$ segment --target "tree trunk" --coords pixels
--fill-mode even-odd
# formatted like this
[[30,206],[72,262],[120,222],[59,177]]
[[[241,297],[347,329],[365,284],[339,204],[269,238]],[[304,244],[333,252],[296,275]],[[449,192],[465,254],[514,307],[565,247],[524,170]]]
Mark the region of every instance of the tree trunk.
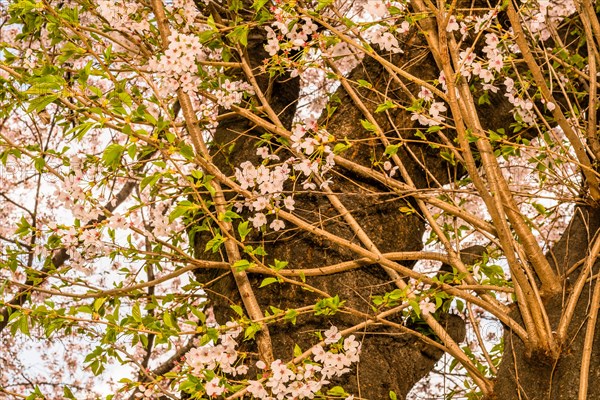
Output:
[[[375,325],[358,334],[363,346],[360,364],[340,384],[348,391],[367,399],[385,399],[394,390],[399,398],[404,398],[417,381],[427,374],[443,354],[439,349],[424,343],[410,334],[402,334],[383,326]],[[412,207],[409,200],[401,198],[383,186],[336,167],[332,174],[332,189],[382,253],[421,250],[425,224],[419,213],[405,214],[399,211],[401,207]],[[347,249],[307,232],[288,226],[286,231],[253,236],[252,246],[262,245],[266,251],[265,264],[273,264],[275,259],[289,261],[289,268],[299,269],[316,268],[356,259],[356,255]],[[351,271],[323,276],[306,276],[306,283],[344,301],[346,305],[366,315],[372,314],[371,296],[382,295],[396,288],[379,264],[373,264]],[[322,117],[318,122],[337,138],[362,139],[343,155],[353,161],[370,168],[373,158],[382,158],[384,149],[378,138],[366,131],[359,121],[365,117],[341,87],[336,94],[341,99],[340,106],[330,118]],[[296,344],[305,350],[318,341],[313,333],[333,325],[343,329],[363,322],[366,318],[341,312],[328,317],[316,316],[311,313],[298,315],[296,323],[278,323],[269,326],[275,357],[288,361]],[[233,174],[233,168],[246,160],[258,165],[261,160],[256,154],[257,138],[263,133],[243,119],[231,119],[220,123],[213,140],[214,163],[226,174]],[[259,68],[266,57],[262,42],[251,44],[248,55],[262,90],[271,94],[270,103],[286,128],[290,128],[299,91],[299,79],[283,76],[268,80]],[[362,245],[325,195],[318,191],[295,195],[295,214],[304,220],[355,244]],[[402,147],[398,153],[419,188],[428,187],[432,177],[443,183],[448,182],[454,174],[434,150],[427,145],[411,145],[410,149],[418,158],[418,162]],[[271,306],[284,310],[313,305],[323,296],[289,284],[274,284],[258,289],[264,277],[254,274],[250,278],[257,298],[263,310]],[[219,322],[223,323],[235,315],[230,306],[241,304],[233,278],[228,274],[214,281],[221,271],[209,272],[201,270],[195,273],[199,282],[212,282],[206,289]],[[386,90],[396,97],[406,96],[400,89],[390,84],[388,75],[379,63],[367,58],[350,76],[350,81],[367,80],[382,93]],[[413,132],[409,129],[396,130],[413,126],[408,111],[392,110],[391,121],[383,114],[377,114],[378,122],[394,141],[400,139],[400,132],[406,138],[412,138]],[[455,315],[442,315],[438,318],[457,342],[465,336],[464,321]],[[417,35],[411,37],[405,54],[391,60],[400,65],[423,52],[417,45],[423,44]],[[427,65],[415,65],[412,71],[423,79],[433,79],[437,70],[432,60],[426,58]],[[377,99],[372,90],[365,90],[360,93],[372,113],[381,99]],[[203,251],[209,235],[197,234],[196,253],[199,258],[211,257]],[[398,316],[390,321],[404,323]],[[428,176],[419,164],[427,166]]]
[[[564,344],[558,360],[552,360],[542,354],[531,354],[521,341],[507,329],[504,336],[505,349],[503,358],[495,384],[495,397],[499,399],[570,400],[578,398],[581,365],[588,315],[591,307],[599,307],[591,302],[593,287],[588,283],[585,287],[576,308],[568,333],[568,342]],[[600,230],[600,208],[578,207],[568,228],[546,257],[564,277],[567,273],[565,294],[546,299],[545,304],[552,326],[556,327],[559,319],[565,308],[565,302],[581,270],[581,266],[574,271],[570,271],[573,266],[590,254],[590,241]],[[596,329],[593,343],[589,376],[588,399],[600,399],[600,345],[600,330]],[[594,274],[600,263],[596,262]]]
[[[574,399],[577,395],[583,341],[591,291],[588,284],[582,296],[569,331],[571,342],[565,343],[558,361],[549,360],[545,355],[531,353],[515,335],[507,330],[504,337],[505,350],[492,397],[502,399]],[[376,324],[360,334],[363,348],[360,364],[339,383],[348,391],[367,399],[386,399],[390,390],[403,399],[417,381],[429,373],[442,355],[441,351],[408,334],[402,334]],[[413,139],[417,127],[407,110],[391,109],[384,113],[375,113],[375,108],[389,97],[410,106],[411,100],[380,63],[367,56],[348,78],[350,82],[367,81],[375,90],[357,88],[356,92],[386,134],[391,143],[402,144],[397,153],[417,189],[438,187],[464,175],[464,171],[445,162],[437,150],[426,144],[406,144],[402,139]],[[333,169],[331,187],[381,253],[423,249],[422,238],[426,225],[418,210],[412,214],[400,212],[401,208],[416,208],[411,198],[400,197],[385,186],[337,166]],[[265,264],[273,264],[275,259],[289,262],[289,269],[312,269],[356,259],[356,255],[345,248],[308,232],[288,225],[284,231],[255,234],[249,244],[266,249]],[[351,271],[322,276],[306,276],[306,283],[332,296],[338,296],[350,308],[367,315],[372,314],[370,298],[396,289],[379,264],[371,264]],[[337,110],[330,116],[323,115],[318,123],[338,139],[346,137],[355,144],[342,156],[368,168],[382,158],[385,148],[378,137],[362,127],[363,112],[342,86],[335,94],[340,100]],[[255,154],[259,137],[265,133],[240,116],[219,123],[212,145],[215,163],[225,174],[232,175],[235,167],[247,160],[257,166],[262,160]],[[290,360],[295,344],[305,350],[318,341],[313,333],[332,324],[342,329],[364,322],[364,317],[340,312],[326,317],[300,313],[295,323],[276,323],[269,326],[275,358]],[[299,79],[283,75],[270,79],[259,69],[267,55],[263,50],[264,40],[251,43],[247,52],[255,75],[262,90],[269,95],[269,102],[287,130],[291,128],[299,93]],[[588,250],[590,239],[597,232],[600,224],[600,210],[580,207],[566,233],[546,257],[564,275]],[[318,191],[297,194],[294,213],[305,221],[357,245],[363,245],[327,197]],[[250,279],[261,308],[268,311],[269,306],[284,310],[314,305],[323,296],[288,283],[275,283],[259,289],[263,276],[252,274]],[[207,284],[207,293],[219,322],[223,323],[236,316],[230,305],[241,305],[235,282],[228,272],[198,270],[196,274],[198,281]],[[393,65],[403,65],[406,71],[426,81],[438,79],[439,71],[422,36],[414,32],[402,45],[406,53],[389,58]],[[479,105],[478,112],[484,129],[510,131],[512,105],[500,94],[491,94],[492,105]],[[600,398],[600,354],[594,345],[588,398]],[[456,315],[436,314],[456,341],[461,341],[465,335],[464,322]],[[565,295],[545,299],[546,310],[554,327],[564,308]],[[203,251],[209,235],[196,234],[196,254],[200,259],[214,256]],[[415,95],[421,88],[405,80],[404,85]],[[575,281],[576,271],[569,274],[567,281]],[[446,132],[450,141],[454,139],[452,132]],[[389,319],[403,324],[402,318]],[[247,351],[255,348],[246,343]],[[518,320],[518,311],[512,316]]]

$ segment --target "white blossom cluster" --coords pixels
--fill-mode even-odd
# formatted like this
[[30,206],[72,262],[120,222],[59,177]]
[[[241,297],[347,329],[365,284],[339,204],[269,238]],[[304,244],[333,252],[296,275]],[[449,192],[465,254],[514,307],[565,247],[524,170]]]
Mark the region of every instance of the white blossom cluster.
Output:
[[[348,373],[352,364],[358,362],[361,350],[361,345],[353,335],[343,339],[337,328],[334,326],[324,332],[324,343],[326,347],[319,345],[312,347],[312,358],[305,360],[302,365],[287,364],[278,358],[268,366],[262,360],[256,363],[257,368],[262,371],[262,379],[256,380],[248,380],[246,389],[254,398],[267,400],[298,399],[311,399],[330,382],[329,379]],[[218,373],[203,386],[207,396],[214,398],[225,394],[228,390],[225,384],[225,378],[221,375],[239,376],[247,373],[248,367],[240,363],[239,355],[236,349],[237,345],[235,340],[241,332],[241,328],[232,322],[227,324],[228,330],[219,336],[219,343],[214,346],[206,346],[192,349],[185,356],[186,364],[191,368],[190,373],[201,379],[206,376],[208,370]],[[354,397],[350,395],[349,400]]]
[[199,85],[197,73],[198,69],[196,62],[206,59],[206,54],[198,37],[193,34],[185,34],[177,32],[173,32],[169,37],[169,45],[166,51],[162,55],[158,55],[150,59],[148,65],[151,70],[157,72],[158,76],[163,79],[164,84],[162,90],[167,93],[171,93],[181,88],[186,92],[191,93],[196,93]]
[[477,77],[483,81],[485,90],[490,90],[495,93],[499,90],[491,84],[495,78],[495,74],[500,72],[504,65],[504,55],[502,50],[498,47],[500,42],[498,36],[494,33],[485,33],[485,41],[486,45],[482,50],[485,55],[484,59],[484,63],[476,60],[476,54],[470,50],[462,51],[459,55],[461,68],[460,72],[465,78],[469,79],[473,76]]
[[[316,185],[308,179],[314,174],[322,176],[330,170],[334,165],[334,154],[332,149],[328,144],[333,138],[325,129],[318,129],[316,120],[311,119],[302,124],[296,124],[293,129],[291,139],[293,149],[307,157],[296,163],[294,167],[295,171],[300,171],[308,178],[302,183],[304,189],[316,189]],[[315,154],[319,158],[314,158]]]
[[191,372],[194,376],[203,377],[205,370],[214,370],[217,368],[224,373],[234,376],[247,373],[248,368],[244,365],[235,366],[238,360],[237,345],[236,339],[243,330],[240,326],[232,322],[226,324],[227,330],[219,336],[219,343],[213,346],[204,346],[191,349],[185,356],[186,364],[191,368]]
[[[377,44],[383,50],[394,53],[399,53],[403,52],[399,46],[399,43],[396,35],[389,31],[388,27],[380,25],[377,25],[371,29],[366,31],[365,37],[370,40],[372,44]],[[410,27],[408,21],[404,21],[397,26],[396,31],[397,34],[402,34],[408,32]]]
[[426,298],[428,299],[424,299],[419,302],[419,306],[422,315],[428,315],[434,313],[436,310],[436,305],[430,301],[430,299]]
[[132,16],[136,14],[140,15],[144,13],[144,8],[142,4],[138,2],[134,2],[119,0],[98,0],[98,11],[106,21],[108,25],[114,30],[118,30],[128,32],[149,32],[150,28],[149,19],[144,17],[132,18]]
[[[249,219],[255,228],[260,228],[268,222],[265,214],[270,206],[280,207],[282,201],[286,208],[290,211],[294,209],[294,201],[292,197],[284,197],[283,190],[284,183],[289,179],[291,170],[287,161],[272,168],[264,164],[256,167],[250,162],[246,161],[241,164],[240,168],[236,168],[235,176],[243,189],[252,189],[255,198],[246,199],[244,203],[239,202],[235,205],[239,213],[244,207],[251,211],[255,212],[254,216]],[[277,231],[285,227],[284,222],[276,218],[270,225],[271,229]],[[259,148],[258,151],[263,152],[265,148]]]
[[166,238],[170,236],[173,232],[177,232],[181,230],[183,226],[180,226],[179,220],[169,221],[168,212],[169,204],[166,202],[160,202],[150,209],[150,221],[152,221],[152,233],[155,237],[160,238],[158,237]]
[[[497,34],[490,32],[484,34],[485,42],[480,58],[471,50],[462,51],[459,55],[460,74],[469,80],[473,77],[477,77],[483,83],[482,88],[486,91],[497,93],[500,88],[494,84],[495,78],[499,76],[505,64],[507,50],[518,53],[518,47],[509,40],[501,41]],[[535,121],[534,105],[531,99],[522,97],[519,93],[512,78],[506,77],[502,83],[505,87],[504,95],[508,98],[509,102],[514,105],[513,113],[521,122],[532,125]],[[477,33],[489,26],[497,15],[497,11],[493,10],[483,16],[475,18],[475,32]],[[553,103],[547,103],[546,106],[550,112],[556,107]],[[459,29],[455,21],[452,29],[448,26],[449,31]],[[464,28],[468,27],[461,21],[460,29],[462,33]],[[568,7],[562,10],[567,13]]]
[[[535,121],[535,114],[533,111],[534,105],[531,99],[528,98],[524,99],[519,95],[515,87],[515,83],[513,79],[508,76],[503,82],[506,89],[505,95],[510,103],[514,105],[514,109],[512,111],[514,115],[518,115],[523,123],[528,124],[533,124]],[[555,107],[554,103],[548,102],[546,105],[551,112]]]
[[205,128],[210,131],[217,128],[218,124],[217,118],[218,116],[218,107],[215,107],[213,103],[210,100],[204,99],[204,101],[197,106],[199,120],[202,120]]
[[363,11],[372,19],[380,22],[368,28],[362,34],[364,38],[373,44],[379,45],[380,50],[395,53],[402,53],[397,36],[399,34],[403,34],[409,31],[410,25],[407,20],[402,21],[396,17],[391,17],[388,11],[389,7],[393,6],[400,10],[404,10],[405,6],[400,3],[379,0],[367,1],[363,6]]
[[540,39],[544,41],[551,37],[551,31],[567,16],[577,12],[574,0],[521,0],[524,3],[523,12],[525,24],[531,33],[538,34]]
[[[497,94],[500,89],[495,83],[496,77],[500,75],[506,63],[507,51],[518,52],[518,48],[508,39],[502,42],[496,33],[489,32],[482,35],[485,39],[485,44],[479,56],[473,49],[462,50],[459,55],[459,66],[460,74],[469,81],[476,77],[481,83],[483,90]],[[505,88],[504,94],[514,106],[512,112],[520,121],[526,124],[531,124],[535,122],[534,104],[531,100],[520,95],[513,79],[507,76],[502,83]],[[417,121],[424,126],[432,126],[439,125],[445,121],[445,117],[441,115],[448,109],[443,103],[435,101],[433,95],[429,89],[422,87],[417,98],[424,100],[426,107],[426,112],[413,112],[411,119]],[[478,16],[469,16],[464,18],[459,22],[455,16],[449,16],[448,24],[446,28],[448,32],[458,31],[464,36],[468,34],[471,27],[477,35],[489,27],[497,16],[497,10],[492,10],[485,14]],[[438,80],[443,90],[447,92],[446,78],[445,73],[441,71]],[[553,103],[547,103],[546,106],[550,112],[556,107]]]
[[94,182],[102,173],[101,166],[95,165],[84,169],[82,158],[75,156],[70,159],[70,174],[65,177],[61,184],[57,185],[54,194],[57,201],[72,213],[74,217],[83,221],[88,221],[96,218],[102,214],[97,205],[93,204],[88,201],[88,196],[82,186],[87,182]]
[[[83,229],[77,228],[73,226],[68,227],[60,227],[52,222],[47,227],[49,231],[54,234],[58,234],[61,238],[61,243],[65,248],[70,259],[70,265],[75,269],[87,272],[89,268],[86,265],[87,260],[94,257],[107,255],[110,250],[101,240],[101,232],[97,229],[93,228]],[[35,250],[35,254],[40,256],[47,257],[51,254],[49,250],[42,246],[36,246]]]
[[[422,126],[433,126],[442,124],[445,120],[445,117],[441,114],[448,110],[446,106],[443,102],[436,101],[432,92],[427,87],[422,87],[417,96],[422,99],[427,110],[427,115],[421,112],[412,112],[411,120],[417,120]],[[442,83],[442,78],[439,79]]]
[[[101,231],[94,227],[89,227],[82,229],[74,226],[66,227],[61,227],[52,221],[47,227],[50,234],[56,234],[60,236],[62,245],[64,246],[70,258],[70,263],[72,267],[82,270],[87,270],[84,266],[86,259],[106,255],[109,251],[108,247],[101,241]],[[56,198],[64,205],[66,209],[70,210],[75,218],[85,221],[96,219],[100,214],[99,209],[87,202],[85,193],[79,185],[82,181],[81,176],[68,176],[63,183],[65,184],[61,189],[57,189],[55,193]],[[36,246],[36,253],[45,256],[49,256],[49,250],[41,246]]]
[[307,17],[297,20],[287,12],[281,8],[273,6],[271,10],[276,20],[272,25],[277,31],[270,27],[266,27],[268,43],[264,47],[271,56],[277,54],[284,44],[287,49],[297,50],[307,45],[312,34],[316,32],[318,27],[311,19]]
[[[148,67],[156,72],[155,77],[162,82],[160,86],[160,92],[165,95],[170,94],[180,89],[189,94],[197,93],[202,83],[199,74],[197,63],[208,59],[209,55],[216,56],[203,47],[197,35],[192,33],[188,34],[173,32],[169,38],[169,47],[162,55],[158,55],[149,60]],[[245,95],[254,96],[254,90],[249,83],[242,81],[232,81],[225,78],[213,92],[216,99],[216,103],[226,109],[230,109],[232,105],[240,104]],[[200,112],[200,118],[207,122],[206,127],[211,129],[217,126],[215,108],[210,104],[204,102],[197,107]],[[207,68],[206,71],[209,76],[213,76],[215,72],[214,68]]]
[[233,81],[233,82],[228,79],[226,79],[218,90],[215,91],[215,95],[218,104],[226,109],[230,109],[232,105],[241,103],[243,98],[244,94],[252,96],[254,93],[253,87],[249,83],[241,81]]
[[[309,120],[304,123],[297,123],[294,127],[291,138],[291,147],[299,157],[293,156],[281,163],[273,166],[269,165],[269,161],[280,161],[280,157],[276,154],[272,154],[267,146],[258,147],[257,154],[265,161],[257,167],[249,161],[243,162],[235,171],[235,177],[243,189],[251,189],[253,196],[235,204],[236,211],[240,212],[245,208],[255,213],[253,217],[249,218],[255,228],[260,228],[268,223],[266,214],[275,212],[283,207],[290,211],[294,210],[294,201],[292,197],[284,195],[284,183],[292,178],[305,177],[301,183],[304,190],[313,190],[317,189],[316,181],[320,181],[319,187],[323,188],[330,184],[331,180],[327,180],[323,177],[334,165],[334,155],[333,150],[328,144],[332,138],[330,134],[323,129],[318,129],[316,121]],[[268,226],[276,232],[285,227],[284,222],[277,218]],[[293,176],[292,172],[297,172]]]

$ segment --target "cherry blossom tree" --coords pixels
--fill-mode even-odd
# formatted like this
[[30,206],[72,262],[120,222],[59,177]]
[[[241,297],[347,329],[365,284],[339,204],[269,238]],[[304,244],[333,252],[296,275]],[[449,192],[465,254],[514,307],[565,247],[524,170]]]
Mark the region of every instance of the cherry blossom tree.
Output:
[[11,398],[203,399],[295,399],[508,398],[588,399],[600,397],[597,320],[600,295],[598,276],[600,209],[597,64],[600,60],[600,22],[592,0],[461,1],[429,0],[226,0],[0,0],[0,249],[0,396]]

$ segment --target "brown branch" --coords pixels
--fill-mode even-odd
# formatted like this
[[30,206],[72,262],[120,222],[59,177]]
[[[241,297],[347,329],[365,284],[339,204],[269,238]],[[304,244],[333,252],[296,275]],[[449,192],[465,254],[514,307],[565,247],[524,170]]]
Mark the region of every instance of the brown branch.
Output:
[[[35,278],[30,278],[26,280],[24,284],[27,288],[21,289],[11,300],[6,303],[8,307],[4,307],[0,313],[0,332],[8,325],[9,306],[14,305],[22,306],[25,302],[31,290],[29,287],[33,287],[41,285],[47,278],[47,274],[52,270],[61,268],[70,257],[67,252],[67,250],[63,248],[53,255],[50,262],[41,269],[35,272]],[[129,181],[123,187],[115,197],[116,201],[107,203],[104,208],[111,212],[115,210],[131,193],[137,182]],[[88,225],[93,225],[103,221],[108,217],[101,215],[96,219],[90,222]]]
[[[537,85],[546,101],[558,104],[547,85],[540,67],[537,63],[526,40],[521,21],[512,1],[508,1],[507,14],[514,32],[514,38],[530,70]],[[554,118],[565,134],[573,147],[578,159],[582,166],[582,171],[587,180],[591,197],[595,201],[600,201],[600,184],[596,173],[580,139],[567,120],[560,107],[555,107],[552,113]]]
[[[588,400],[588,389],[589,381],[590,365],[593,349],[593,344],[595,336],[596,325],[600,306],[600,278],[596,278],[596,283],[591,301],[590,310],[588,316],[586,332],[584,341],[580,371],[580,379],[578,396],[578,400]],[[592,255],[591,259],[595,260],[597,258]]]
[[[180,106],[198,158],[202,158],[210,164],[211,157],[208,149],[204,141],[190,97],[182,89],[178,89],[177,94]],[[246,274],[244,271],[237,271],[232,268],[232,273],[245,308],[251,320],[258,320],[262,318],[263,314]],[[170,29],[163,5],[162,0],[151,0],[151,5],[155,15],[162,42],[162,47],[166,49],[169,43]],[[262,324],[261,331],[257,336],[257,343],[261,359],[270,364],[274,359],[268,326]],[[221,187],[218,181],[213,181],[212,185],[215,192],[213,198],[217,214],[225,214],[227,203]],[[225,241],[225,247],[228,259],[232,265],[241,258],[237,245],[231,241]],[[224,232],[231,232],[233,228],[231,222],[219,221]]]

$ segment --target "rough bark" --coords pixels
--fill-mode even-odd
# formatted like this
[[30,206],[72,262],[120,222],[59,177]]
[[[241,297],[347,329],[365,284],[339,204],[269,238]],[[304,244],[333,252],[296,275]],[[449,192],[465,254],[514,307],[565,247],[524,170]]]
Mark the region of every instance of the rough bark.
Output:
[[[530,354],[521,341],[508,330],[504,334],[505,350],[504,355],[495,384],[495,396],[499,399],[518,399],[540,400],[544,399],[561,400],[569,400],[578,398],[581,363],[586,326],[590,307],[597,306],[590,303],[593,287],[587,283],[578,302],[568,335],[569,341],[563,345],[559,360],[552,360],[541,354]],[[578,207],[568,228],[562,237],[546,256],[563,277],[578,262],[589,255],[590,240],[600,231],[600,208]],[[552,326],[556,326],[564,308],[566,299],[572,290],[572,286],[580,272],[581,267],[568,275],[565,280],[567,284],[564,295],[553,297],[546,300],[545,304]],[[597,383],[600,377],[600,330],[596,329],[590,367],[590,383],[587,398],[592,399],[600,398],[600,387]],[[597,273],[600,263],[597,262],[592,272]]]
[[[591,289],[586,287],[570,329],[571,342],[566,343],[558,360],[551,361],[544,355],[530,353],[519,339],[508,330],[505,334],[505,354],[495,384],[494,397],[509,399],[576,399],[585,324]],[[400,335],[378,325],[362,333],[363,353],[361,361],[352,374],[340,382],[347,390],[367,399],[385,399],[392,389],[403,399],[416,382],[430,371],[442,353],[408,335]],[[406,215],[397,210],[410,203],[410,199],[400,198],[384,187],[335,167],[332,188],[381,252],[421,250],[425,223],[419,214]],[[271,263],[275,259],[290,261],[290,268],[313,268],[350,260],[356,257],[346,249],[302,231],[291,229],[254,237],[254,244],[262,244],[268,253],[264,263]],[[369,298],[394,289],[382,268],[375,264],[349,272],[321,277],[307,277],[307,283],[333,296],[338,295],[348,306],[365,313],[370,313]],[[337,138],[345,137],[357,143],[343,156],[370,168],[374,159],[380,158],[384,150],[378,138],[369,135],[361,126],[362,113],[342,88],[336,94],[340,101],[338,110],[329,118],[323,117],[320,122]],[[259,162],[255,152],[257,137],[264,133],[239,117],[222,122],[215,135],[213,145],[216,165],[228,175],[243,161]],[[289,359],[295,343],[304,350],[317,341],[312,332],[332,324],[344,328],[362,322],[357,316],[339,313],[326,319],[306,314],[299,316],[296,324],[280,324],[269,326],[276,358]],[[590,238],[597,232],[600,222],[600,210],[580,207],[566,233],[548,255],[550,261],[562,275],[587,253]],[[427,145],[410,144],[399,149],[398,155],[418,188],[427,188],[456,179],[465,171],[448,166],[439,155],[439,151]],[[295,196],[298,217],[357,244],[361,244],[324,195],[312,193]],[[320,297],[295,285],[275,284],[258,289],[263,276],[252,275],[251,280],[262,309],[271,305],[283,310],[314,304]],[[270,103],[288,129],[291,125],[300,82],[285,76],[268,79],[255,69],[259,77],[259,83],[270,95]],[[240,303],[234,282],[227,274],[214,281],[223,271],[197,271],[199,282],[212,282],[206,289],[220,323],[234,316],[231,305]],[[418,35],[410,35],[404,44],[405,53],[390,60],[396,65],[405,65],[408,71],[424,80],[433,80],[440,75],[432,57],[427,54],[425,41]],[[408,105],[410,101],[380,64],[367,57],[349,77],[351,81],[366,80],[382,93]],[[413,139],[416,127],[408,112],[395,109],[374,116],[390,140]],[[511,106],[502,95],[490,95],[491,104],[477,108],[484,128],[510,132]],[[544,299],[553,327],[561,315],[569,286],[562,296]],[[456,340],[464,338],[464,323],[457,316],[440,316]],[[356,89],[361,99],[371,112],[386,99],[367,89]],[[251,45],[249,52],[254,67],[260,66],[265,55],[260,41]],[[600,355],[595,345],[590,380],[595,382],[600,374]],[[198,257],[209,257],[203,250],[207,235],[198,234],[196,246]],[[600,385],[591,384],[588,398],[600,398]],[[415,94],[419,88],[406,81],[407,87]],[[566,279],[570,283],[577,274],[576,270]],[[453,139],[452,132],[446,132],[449,139]],[[416,64],[408,65],[413,60],[419,60]],[[513,317],[519,319],[516,310]]]
[[[363,349],[360,363],[340,384],[349,391],[367,399],[385,399],[392,389],[403,399],[417,381],[427,374],[442,355],[441,351],[407,334],[400,334],[382,326],[374,326],[359,334]],[[339,168],[334,168],[332,188],[381,252],[421,250],[425,223],[419,214],[406,215],[398,211],[407,204],[407,199],[400,198],[381,185],[357,177]],[[265,263],[272,263],[274,259],[290,261],[290,268],[313,268],[355,259],[356,255],[344,248],[306,232],[290,229],[283,232],[255,236],[253,245],[261,244],[267,252]],[[306,277],[306,283],[334,296],[338,295],[348,306],[366,314],[371,314],[370,297],[396,289],[380,266],[373,264],[357,270],[321,277]],[[365,117],[341,88],[337,94],[341,101],[340,106],[331,118],[321,120],[331,134],[353,140],[361,139],[344,156],[370,168],[373,157],[381,157],[384,148],[375,136],[370,136],[359,122]],[[305,314],[299,316],[295,325],[289,324],[269,325],[275,358],[290,359],[295,343],[304,350],[318,341],[312,333],[332,324],[342,329],[361,323],[363,319],[343,312],[326,318]],[[212,142],[215,163],[224,173],[231,174],[234,166],[248,160],[256,164],[260,162],[255,153],[256,137],[263,133],[242,119],[231,119],[220,124]],[[258,69],[266,55],[262,49],[263,43],[254,43],[248,52],[262,89],[271,94],[270,103],[286,127],[290,127],[298,92],[298,80],[283,76],[268,80]],[[318,192],[296,195],[295,213],[307,221],[356,244],[361,244],[327,198]],[[430,187],[432,176],[443,184],[456,175],[429,145],[411,145],[411,150],[417,155],[418,163],[401,147],[399,155],[419,188]],[[263,277],[254,275],[250,278],[262,309],[272,306],[285,310],[314,304],[320,297],[295,285],[274,284],[258,289]],[[230,306],[240,302],[233,279],[227,274],[206,288],[218,320],[222,323],[234,316]],[[350,80],[367,79],[377,89],[410,104],[405,94],[391,84],[389,76],[379,64],[367,58],[350,76]],[[390,111],[392,124],[385,114],[377,115],[378,122],[392,139],[413,138],[412,122],[408,111]],[[458,316],[440,315],[439,319],[456,341],[461,341],[465,334],[464,323]],[[419,37],[413,36],[405,54],[392,60],[400,66],[423,51],[417,46],[423,44]],[[433,61],[431,65],[417,65],[409,70],[424,79],[433,79],[437,72]],[[372,90],[361,90],[360,94],[372,113],[381,101]],[[199,271],[196,276],[200,282],[212,282],[222,271],[209,272]],[[203,251],[208,235],[198,234],[197,239],[197,257],[209,257]],[[423,164],[432,175],[428,176],[419,164]],[[389,320],[402,323],[398,317]]]

